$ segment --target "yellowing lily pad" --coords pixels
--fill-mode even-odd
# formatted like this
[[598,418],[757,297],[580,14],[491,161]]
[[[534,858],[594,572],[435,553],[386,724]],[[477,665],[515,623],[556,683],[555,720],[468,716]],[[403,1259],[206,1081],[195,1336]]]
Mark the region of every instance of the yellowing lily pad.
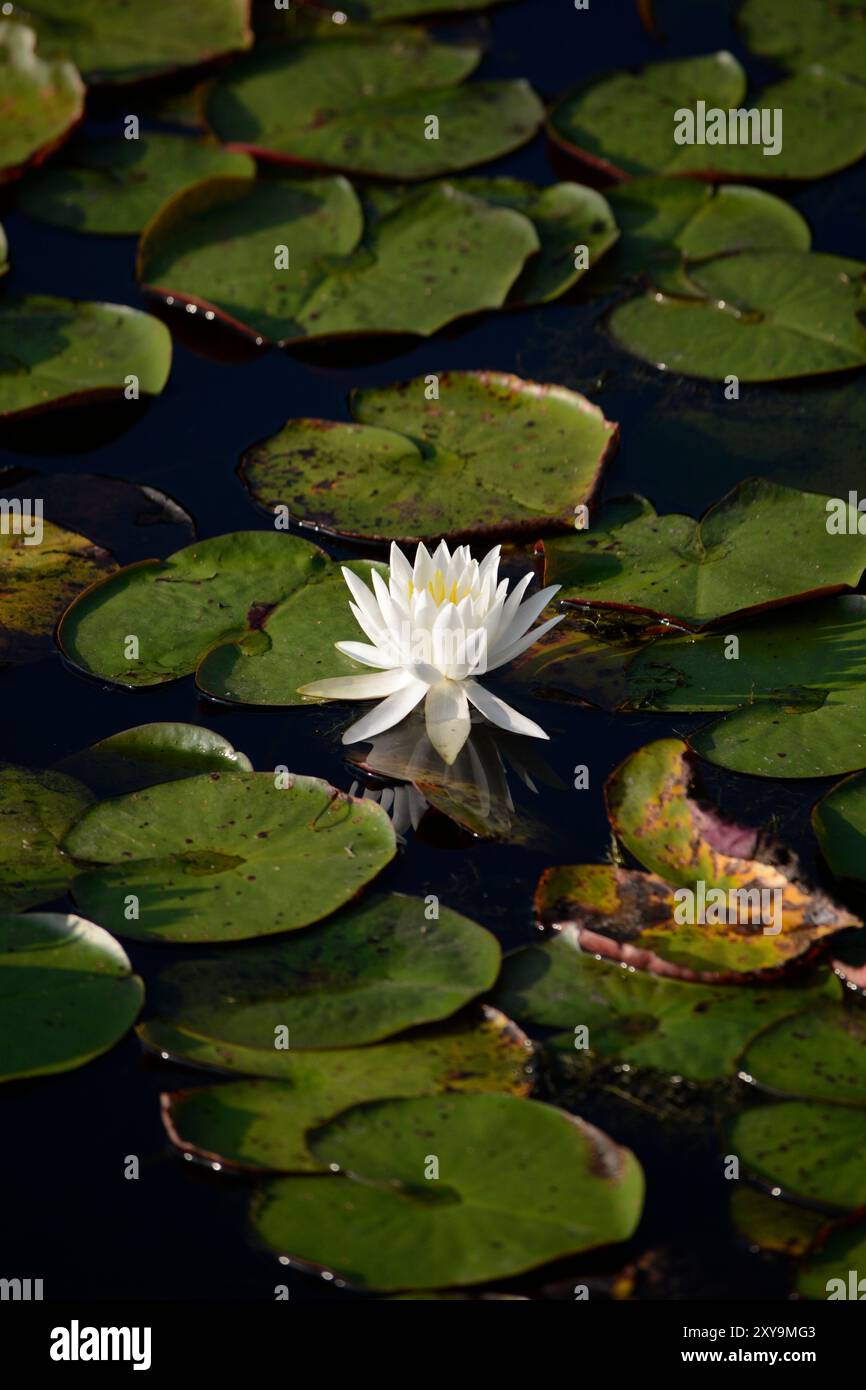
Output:
[[318,778],[279,774],[234,771],[210,773],[156,785],[96,804],[69,832],[62,848],[85,869],[73,884],[77,903],[122,937],[177,942],[232,941],[295,930],[323,918],[348,901],[392,859],[397,846],[389,817],[375,804],[346,796]]
[[67,136],[83,115],[85,90],[80,75],[71,62],[49,60],[42,44],[36,52],[36,35],[32,29],[8,20],[0,20],[0,182],[18,177],[29,164],[42,162]]
[[83,590],[117,568],[110,554],[85,537],[63,529],[40,517],[34,505],[37,499],[31,497],[16,511],[8,510],[6,523],[0,529],[0,664],[14,664],[40,659],[53,649],[52,637],[56,622],[69,603]]
[[120,945],[97,925],[74,916],[40,913],[0,918],[0,1066],[0,1082],[76,1069],[113,1046],[133,1024],[143,1002],[144,988]]
[[[167,381],[171,363],[171,337],[165,325],[155,317],[122,305],[61,299],[44,296],[29,296],[4,301],[0,309],[0,420],[36,413],[48,408],[93,401],[122,401],[160,394]],[[125,395],[132,389],[136,396]]]
[[372,539],[431,540],[443,537],[495,536],[573,527],[576,505],[590,501],[605,463],[617,444],[618,427],[581,394],[496,372],[454,372],[436,376],[436,396],[431,400],[430,378],[423,377],[394,386],[353,392],[350,404],[356,424],[301,419],[288,422],[278,434],[245,453],[240,474],[256,500],[269,509],[285,504],[294,519],[323,530]]

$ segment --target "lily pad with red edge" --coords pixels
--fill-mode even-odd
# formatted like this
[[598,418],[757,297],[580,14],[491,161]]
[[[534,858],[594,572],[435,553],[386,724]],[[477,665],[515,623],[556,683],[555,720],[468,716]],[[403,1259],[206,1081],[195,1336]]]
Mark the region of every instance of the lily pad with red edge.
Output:
[[301,419],[288,422],[278,434],[245,452],[240,475],[256,500],[270,509],[284,503],[295,520],[337,534],[414,543],[420,539],[494,537],[524,533],[532,538],[546,530],[573,527],[576,505],[591,501],[606,462],[618,443],[618,427],[580,393],[496,372],[451,372],[438,375],[433,399],[428,376],[381,388],[356,390],[350,398],[355,424]]
[[79,917],[57,913],[38,913],[0,917],[0,973],[3,1008],[0,1018],[0,1082],[63,1072],[79,1067],[110,1049],[132,1026],[144,1000],[144,986],[119,943],[99,927]]
[[65,893],[78,867],[59,849],[62,839],[77,817],[92,804],[94,798],[88,787],[76,779],[57,770],[38,770],[0,763],[0,911],[17,911],[49,901]]
[[24,8],[37,31],[41,53],[70,57],[91,85],[135,82],[195,66],[250,47],[254,39],[250,24],[250,0],[198,0],[178,6],[177,0],[148,0],[145,7],[130,4],[127,0],[33,0],[32,9]]
[[[444,1093],[502,1092],[523,1096],[530,1091],[532,1043],[499,1011],[486,1008],[378,1044],[324,1051],[272,1050],[275,1065],[271,1074],[281,1079],[242,1081],[162,1094],[162,1117],[170,1139],[182,1151],[205,1160],[249,1171],[328,1172],[307,1147],[305,1135],[351,1105],[376,1099]],[[177,1058],[201,1064],[206,1057],[234,1059],[241,1050],[217,1046],[158,1024],[143,1024],[138,1033],[145,1045]]]
[[859,773],[835,785],[819,800],[812,812],[812,824],[824,858],[835,876],[856,880],[866,879],[866,775]]
[[[357,1287],[384,1291],[470,1285],[517,1274],[563,1256],[629,1239],[641,1216],[644,1187],[642,1169],[633,1154],[581,1119],[539,1102],[493,1093],[390,1100],[353,1107],[307,1138],[318,1160],[341,1173],[334,1178],[296,1177],[273,1180],[253,1201],[253,1227],[258,1237],[302,1268],[326,1269]],[[438,1159],[440,1179],[425,1182],[425,1165],[432,1154]]]
[[854,1299],[861,1302],[866,1295],[866,1276],[861,1273],[866,1267],[866,1223],[861,1212],[849,1218],[826,1224],[805,1260],[799,1265],[796,1278],[796,1291],[804,1299],[833,1301]]
[[16,503],[21,510],[12,510],[7,499],[3,525],[0,529],[0,664],[17,664],[40,659],[52,652],[55,624],[70,603],[84,590],[117,568],[111,555],[87,537],[64,529],[39,516],[37,508],[40,499],[32,497]]
[[[651,64],[635,72],[620,72],[592,78],[554,104],[548,123],[549,136],[565,151],[609,177],[620,179],[646,174],[665,174],[728,181],[820,178],[847,167],[866,155],[866,88],[859,82],[819,66],[811,66],[747,96],[745,71],[731,53],[723,52]],[[729,111],[782,112],[775,128],[777,147],[774,154],[774,126],[754,137],[750,123],[746,140],[737,124],[734,142],[709,143],[702,126],[684,133],[692,138],[678,144],[676,133],[685,129],[678,112],[696,112],[699,100],[708,113],[720,110],[729,136]]]
[[[855,533],[839,535],[828,530],[830,498],[758,479],[747,479],[709,509],[699,521],[677,514],[659,516],[644,498],[616,500],[602,507],[588,530],[573,532],[569,537],[545,542],[545,584],[561,584],[558,600],[658,614],[682,626],[700,628],[734,614],[857,587],[866,567],[866,536]],[[785,536],[784,546],[766,546],[767,535]]]
[[74,404],[128,401],[132,411],[134,398],[125,394],[132,388],[143,396],[159,396],[168,380],[172,357],[171,335],[165,325],[154,316],[123,305],[40,296],[9,298],[0,303],[0,421]]
[[226,942],[294,931],[325,917],[353,899],[390,861],[396,852],[395,834],[386,814],[375,804],[349,797],[319,778],[288,775],[284,786],[276,774],[239,771],[231,768],[155,785],[97,803],[73,825],[63,841],[63,851],[76,861],[80,871],[72,886],[76,902],[109,930],[133,939],[181,943]]
[[345,178],[244,180],[223,177],[205,180],[170,199],[145,228],[139,245],[137,275],[147,289],[168,299],[194,304],[253,337],[286,345],[321,338],[381,334],[429,336],[456,318],[504,305],[528,258],[539,249],[538,236],[529,218],[509,207],[494,207],[439,180],[415,189],[383,215],[370,214],[366,226],[360,202]]
[[85,88],[76,67],[66,60],[52,61],[41,43],[37,51],[36,35],[33,30],[10,20],[0,20],[0,183],[18,177],[28,166],[41,163],[64,141],[83,115]]

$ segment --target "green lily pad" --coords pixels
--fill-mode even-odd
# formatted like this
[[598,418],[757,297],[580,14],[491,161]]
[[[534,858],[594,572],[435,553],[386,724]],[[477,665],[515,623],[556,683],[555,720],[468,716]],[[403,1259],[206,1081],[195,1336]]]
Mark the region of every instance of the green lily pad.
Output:
[[866,1020],[860,1011],[826,1002],[780,1021],[752,1040],[742,1059],[742,1070],[756,1084],[774,1093],[794,1098],[862,1107],[866,1104]]
[[338,5],[325,0],[320,8],[329,8],[345,15],[352,20],[360,20],[376,23],[386,23],[396,20],[478,11],[489,7],[501,0],[341,0]]
[[801,1257],[811,1246],[816,1236],[826,1222],[825,1217],[805,1207],[797,1206],[739,1182],[731,1194],[731,1220],[738,1234],[753,1246],[776,1253]]
[[233,941],[294,930],[317,921],[344,905],[392,859],[397,845],[388,816],[375,804],[347,797],[320,779],[289,775],[287,785],[278,785],[279,773],[213,772],[154,786],[97,804],[81,819],[65,838],[63,849],[83,865],[93,866],[74,881],[74,896],[81,907],[120,935],[136,939],[181,942]]
[[743,0],[737,14],[737,24],[745,43],[754,52],[787,68],[795,69],[817,63],[861,80],[866,69],[866,19],[862,0],[799,0],[795,7],[783,0]]
[[[707,711],[723,713],[723,717],[690,736],[689,744],[702,758],[731,770],[772,777],[812,777],[837,775],[866,767],[866,697],[862,677],[866,655],[866,598],[851,594],[780,612],[759,621],[732,624],[733,633],[663,638],[647,646],[632,659],[627,675],[630,706],[673,713]],[[725,659],[725,645],[731,635],[738,637],[738,659]]]
[[581,950],[577,932],[567,927],[545,942],[520,949],[506,956],[492,1001],[520,1022],[569,1030],[549,1040],[556,1050],[578,1056],[576,1028],[588,1029],[585,1046],[595,1058],[654,1068],[699,1083],[730,1075],[745,1046],[760,1030],[777,1019],[795,1013],[823,995],[841,996],[839,983],[828,969],[814,975],[808,984],[797,988],[708,986],[662,978],[595,958]]
[[251,46],[254,37],[249,25],[250,0],[200,0],[179,10],[176,0],[149,0],[145,13],[123,0],[30,0],[32,21],[39,35],[40,51],[49,55],[60,54],[70,57],[91,84],[131,82],[199,64]]
[[[545,584],[561,584],[559,600],[665,615],[680,624],[696,628],[735,613],[857,586],[866,566],[866,536],[832,534],[827,530],[829,498],[757,479],[743,481],[698,520],[675,514],[660,517],[643,497],[610,502],[594,517],[591,529],[545,543]],[[766,536],[785,536],[783,547],[766,547]]]
[[[426,30],[334,29],[328,34],[256,52],[235,64],[214,86],[206,103],[206,120],[220,140],[261,157],[375,177],[426,179],[497,158],[525,143],[540,129],[544,116],[544,106],[523,80],[472,83],[459,86],[478,64],[481,49],[473,43],[437,43]],[[431,114],[439,125],[430,126]]]
[[143,1002],[144,987],[120,945],[100,927],[73,915],[43,913],[0,918],[0,994],[3,1004],[0,1016],[0,1081],[73,1070],[110,1049],[132,1026]]
[[670,297],[653,290],[615,308],[607,323],[616,344],[662,369],[714,381],[735,375],[740,382],[775,381],[842,371],[866,364],[866,330],[861,319],[866,307],[866,264],[837,257],[804,252],[776,250],[748,252],[712,259],[689,269],[689,280],[706,299]]
[[122,305],[61,299],[45,296],[29,296],[5,300],[0,310],[0,420],[35,413],[47,408],[99,400],[124,401],[131,375],[136,378],[141,395],[159,395],[168,380],[172,354],[170,332],[155,316]]
[[812,824],[824,858],[835,875],[852,879],[866,879],[866,777],[862,773],[846,779],[832,788],[816,805],[812,814]]
[[19,176],[28,164],[39,163],[61,144],[83,115],[85,88],[78,72],[71,62],[50,60],[42,44],[36,53],[36,35],[32,29],[7,20],[0,20],[0,174],[0,183]]
[[[183,1152],[242,1169],[294,1172],[327,1172],[327,1166],[314,1158],[307,1147],[304,1135],[351,1105],[370,1100],[456,1091],[462,1093],[500,1091],[523,1096],[529,1091],[531,1045],[514,1025],[496,1010],[487,1010],[485,1015],[418,1031],[405,1039],[359,1048],[314,1052],[273,1052],[274,1058],[282,1058],[281,1080],[244,1081],[162,1095],[163,1119],[170,1138]],[[139,1034],[147,1046],[153,1043],[146,1024]],[[183,1055],[191,1053],[187,1042]]]
[[[331,1179],[301,1177],[273,1180],[255,1201],[252,1219],[257,1236],[298,1264],[335,1271],[354,1286],[387,1290],[468,1285],[516,1274],[564,1255],[629,1238],[640,1219],[644,1178],[635,1156],[580,1119],[538,1102],[500,1095],[450,1096],[379,1101],[350,1109],[308,1138],[317,1159],[350,1175]],[[438,1177],[424,1180],[432,1159],[438,1160]]]
[[77,867],[59,849],[61,840],[78,815],[92,803],[93,797],[88,788],[71,777],[56,771],[39,771],[8,764],[0,764],[0,911],[15,911],[50,900],[63,894]]
[[719,255],[748,250],[779,248],[808,251],[812,242],[809,227],[801,215],[784,200],[753,187],[734,185],[706,185],[694,180],[659,176],[633,179],[611,189],[605,194],[621,235],[617,248],[592,277],[591,288],[610,289],[617,281],[647,275],[656,288],[679,294],[697,294],[683,273],[683,265]]
[[246,755],[236,750],[226,738],[205,727],[180,723],[152,723],[122,731],[64,759],[58,766],[58,770],[79,780],[100,798],[133,792],[145,787],[198,775],[207,772],[252,771],[252,765]]
[[206,1043],[206,1062],[283,1078],[288,1068],[273,1057],[285,1028],[289,1050],[344,1048],[378,1041],[410,1027],[447,1018],[493,984],[501,962],[497,939],[475,922],[443,906],[436,920],[425,916],[425,900],[396,894],[374,894],[311,932],[171,966],[160,977],[157,993],[158,1018],[148,1023],[146,1037],[160,1038],[165,1028],[187,1035],[184,1055]]
[[56,226],[84,232],[129,235],[138,233],[169,197],[198,180],[215,175],[252,176],[255,172],[255,163],[244,153],[225,150],[216,144],[179,135],[150,133],[139,139],[103,139],[78,143],[58,162],[28,178],[21,189],[18,204],[29,215]]
[[[222,177],[203,181],[172,198],[148,225],[139,243],[138,276],[149,290],[197,306],[255,337],[283,344],[362,333],[430,335],[454,319],[488,308],[501,308],[528,258],[538,250],[539,240],[530,219],[510,208],[494,207],[439,181],[415,190],[385,216],[371,218],[364,235],[363,209],[350,185],[341,177],[313,180],[242,180]],[[274,270],[281,256],[288,268]]]
[[796,1283],[797,1291],[801,1298],[820,1300],[854,1299],[861,1301],[866,1293],[862,1272],[866,1266],[866,1228],[862,1222],[843,1221],[828,1231],[820,1244],[798,1268]]
[[393,386],[354,391],[350,400],[354,424],[304,419],[289,421],[278,434],[245,452],[240,476],[257,502],[269,509],[285,504],[294,519],[327,531],[370,539],[433,540],[441,537],[498,536],[573,526],[576,504],[589,502],[618,439],[618,425],[606,420],[601,410],[578,393],[496,372],[455,372],[438,375],[438,397],[429,400],[429,378],[422,377]]
[[0,664],[16,664],[41,658],[53,649],[53,633],[56,622],[67,606],[82,591],[116,568],[113,557],[86,537],[64,530],[39,516],[32,504],[37,500],[31,496],[18,513],[9,512],[9,526],[18,525],[18,530],[0,528]]
[[[866,90],[861,83],[814,65],[748,96],[745,72],[731,53],[724,52],[652,64],[635,73],[624,72],[593,78],[562,99],[551,112],[548,128],[553,139],[569,152],[613,178],[658,173],[729,179],[809,179],[822,177],[849,166],[866,154]],[[678,143],[675,135],[684,129],[679,111],[698,112],[698,101],[709,118],[706,131],[702,120],[693,120],[689,143]],[[710,113],[722,110],[725,144],[701,140],[702,135],[717,137]],[[729,122],[729,111],[755,111],[755,121]],[[761,110],[770,114],[770,127],[760,132]]]
[[863,1170],[862,1155],[866,1137],[866,1110],[846,1105],[818,1104],[796,1101],[786,1101],[752,1108],[733,1118],[726,1126],[725,1142],[751,1175],[785,1195],[832,1208],[850,1210],[866,1204],[866,1177]]

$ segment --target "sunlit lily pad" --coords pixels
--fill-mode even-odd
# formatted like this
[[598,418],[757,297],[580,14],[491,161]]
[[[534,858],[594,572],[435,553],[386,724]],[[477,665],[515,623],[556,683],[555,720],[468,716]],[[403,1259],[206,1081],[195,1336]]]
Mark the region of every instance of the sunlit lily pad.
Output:
[[100,741],[64,759],[58,770],[79,780],[99,797],[114,796],[139,790],[145,787],[210,772],[252,771],[252,766],[245,754],[238,752],[226,738],[207,727],[180,723],[153,723],[125,730]]
[[203,181],[168,201],[147,226],[139,243],[138,276],[146,287],[166,297],[200,306],[253,336],[283,344],[362,333],[430,335],[457,317],[502,305],[539,241],[531,220],[511,208],[494,207],[439,181],[415,190],[383,217],[371,216],[365,232],[361,204],[344,178],[245,180],[222,177]]
[[[305,1134],[353,1104],[370,1100],[446,1092],[502,1091],[523,1096],[529,1092],[531,1043],[499,1012],[487,1009],[485,1017],[464,1016],[459,1022],[422,1029],[400,1040],[360,1048],[299,1052],[273,1050],[273,1059],[280,1059],[280,1080],[245,1081],[163,1095],[163,1118],[170,1137],[179,1148],[196,1156],[245,1169],[296,1172],[327,1171],[327,1166],[313,1157],[306,1145]],[[139,1032],[146,1045],[172,1042],[171,1030],[149,1029],[146,1024]],[[208,1045],[189,1036],[182,1043],[182,1056],[195,1060],[196,1041],[200,1056]]]
[[169,967],[160,977],[156,995],[157,1019],[149,1021],[144,1037],[159,1044],[167,1028],[188,1038],[180,1044],[186,1057],[206,1045],[205,1062],[283,1079],[288,1069],[273,1054],[283,1050],[344,1048],[378,1041],[408,1028],[446,1018],[493,985],[501,962],[497,938],[469,919],[441,905],[438,918],[427,917],[425,900],[396,894],[374,894],[313,930],[229,953],[221,952]]
[[177,0],[149,0],[144,11],[124,0],[33,0],[24,7],[38,31],[40,51],[70,57],[91,83],[126,83],[196,65],[224,54],[248,48],[254,39],[249,24],[250,0],[200,0],[178,7]]
[[15,664],[41,658],[53,649],[52,636],[55,624],[69,603],[85,588],[116,569],[112,556],[85,537],[65,530],[39,517],[32,495],[18,512],[8,512],[9,519],[0,529],[0,664]]
[[0,20],[0,171],[0,183],[19,175],[28,164],[39,163],[59,145],[82,117],[84,109],[84,85],[74,65],[66,61],[51,61],[42,44],[36,52],[36,36],[33,30],[8,20]]
[[[591,528],[545,543],[545,583],[562,585],[558,599],[656,613],[697,628],[732,613],[857,586],[866,566],[866,535],[837,535],[828,531],[828,498],[756,479],[741,483],[697,521],[675,514],[660,517],[643,497],[610,502],[593,519]],[[785,546],[765,546],[770,535],[785,536]]]
[[179,942],[233,941],[294,930],[319,920],[347,902],[391,860],[397,846],[389,817],[375,804],[350,798],[318,778],[288,775],[286,785],[278,784],[280,774],[233,771],[205,774],[150,787],[97,804],[72,829],[64,842],[65,852],[92,869],[76,878],[73,895],[83,910],[122,937]]
[[[649,65],[637,72],[621,72],[593,78],[564,96],[551,112],[549,129],[552,137],[569,152],[610,176],[619,178],[651,173],[695,175],[709,178],[765,180],[818,178],[849,166],[866,154],[866,90],[861,83],[814,65],[747,96],[746,77],[741,65],[728,51]],[[722,110],[724,143],[699,138],[706,133],[700,120],[688,131],[675,113],[688,110],[695,116],[698,101],[709,112]],[[756,111],[757,124],[739,121],[731,132],[728,111]],[[684,130],[691,139],[678,144],[674,134]],[[770,117],[769,127],[761,131],[761,110]],[[717,139],[714,125],[709,124],[706,135]],[[774,138],[774,111],[781,111]]]
[[861,880],[866,878],[866,776],[862,773],[847,779],[833,787],[815,806],[812,817],[812,823],[824,857],[834,874],[842,877]]
[[126,390],[135,388],[141,396],[158,395],[167,382],[171,363],[171,337],[165,325],[155,317],[124,305],[61,299],[45,296],[28,296],[4,301],[0,309],[0,419],[35,413],[49,407],[101,400],[124,402]]
[[101,928],[74,915],[40,914],[0,917],[0,1081],[73,1070],[111,1048],[131,1027],[141,1007],[145,990],[121,946]]
[[859,1009],[843,1007],[840,1003],[825,1002],[777,1022],[753,1039],[742,1057],[741,1069],[754,1083],[776,1095],[848,1106],[866,1106],[866,1018]]
[[795,69],[817,63],[861,80],[866,69],[866,18],[861,0],[798,0],[795,6],[783,0],[744,0],[737,12],[737,24],[744,41],[752,51],[787,68]]
[[242,478],[257,502],[270,509],[284,503],[294,519],[337,533],[368,538],[413,540],[478,535],[492,536],[573,527],[576,505],[591,500],[605,463],[618,441],[618,427],[585,397],[563,387],[544,385],[496,372],[452,372],[436,377],[437,395],[430,400],[429,378],[422,377],[393,386],[354,391],[350,402],[355,424],[303,419],[289,421],[278,434],[247,451],[242,464]]
[[[495,159],[529,140],[543,124],[544,108],[532,89],[522,80],[462,83],[480,60],[480,48],[470,43],[438,43],[423,29],[337,31],[325,36],[260,50],[236,63],[215,85],[207,101],[206,118],[220,140],[259,156],[375,177],[428,178]],[[439,122],[431,135],[430,114]]]
[[809,251],[811,238],[808,226],[799,212],[782,199],[755,188],[736,185],[707,185],[694,180],[651,176],[629,180],[607,191],[606,196],[621,235],[615,251],[593,277],[592,288],[605,289],[618,281],[646,274],[657,288],[680,294],[698,294],[683,274],[683,264],[733,252],[772,248]]
[[[506,956],[493,999],[520,1022],[567,1030],[550,1041],[559,1050],[579,1057],[578,1046],[585,1048],[596,1058],[653,1068],[697,1082],[730,1075],[742,1051],[759,1030],[826,994],[840,998],[840,986],[828,969],[816,975],[806,986],[796,988],[707,986],[663,978],[598,959],[580,950],[577,932],[568,927],[545,942],[520,949]],[[583,1027],[589,1031],[585,1040],[575,1032]]]
[[[300,1177],[274,1180],[255,1202],[253,1220],[258,1236],[297,1263],[334,1271],[355,1286],[385,1290],[466,1285],[515,1274],[561,1256],[629,1238],[640,1218],[643,1196],[643,1174],[633,1154],[578,1118],[538,1102],[500,1095],[456,1096],[381,1101],[354,1107],[308,1137],[316,1158],[348,1175],[330,1179]],[[428,1177],[432,1157],[437,1160],[437,1177]]]
[[866,306],[866,264],[833,256],[788,250],[747,252],[708,260],[689,269],[689,281],[706,299],[683,298],[650,291],[615,308],[609,319],[609,331],[617,344],[656,366],[690,376],[720,381],[733,374],[740,382],[773,381],[843,371],[866,364],[866,331],[862,319]]
[[[866,598],[854,594],[780,612],[759,621],[733,623],[734,633],[662,638],[635,655],[627,672],[630,705],[672,713],[705,711],[722,713],[723,717],[689,737],[690,747],[709,761],[732,770],[773,777],[811,777],[836,775],[866,767],[866,689],[862,680],[866,659]],[[737,659],[725,658],[725,645],[730,635],[738,638]]]
[[56,771],[39,771],[8,764],[0,764],[0,911],[14,911],[48,901],[63,894],[77,867],[59,849],[60,842],[73,822],[92,802],[93,798],[87,787],[71,777]]
[[225,150],[216,144],[179,135],[150,133],[139,139],[104,139],[78,142],[48,169],[34,174],[22,185],[18,205],[31,216],[66,229],[92,233],[137,234],[170,196],[202,178],[215,175],[249,176],[255,173],[255,163],[243,153]]

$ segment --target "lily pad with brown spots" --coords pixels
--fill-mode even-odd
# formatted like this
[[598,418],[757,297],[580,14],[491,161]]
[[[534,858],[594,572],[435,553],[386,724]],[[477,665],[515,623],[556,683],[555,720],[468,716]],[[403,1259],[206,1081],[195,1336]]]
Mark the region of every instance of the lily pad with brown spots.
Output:
[[49,901],[64,894],[77,869],[76,863],[60,849],[62,839],[79,815],[93,803],[93,795],[83,783],[60,771],[31,769],[7,763],[0,765],[0,911],[17,911]]
[[87,587],[117,568],[111,555],[86,537],[63,529],[40,517],[36,507],[37,498],[32,496],[27,499],[2,499],[5,524],[0,529],[0,664],[17,664],[39,659],[53,650],[52,636],[56,622],[70,603]]

